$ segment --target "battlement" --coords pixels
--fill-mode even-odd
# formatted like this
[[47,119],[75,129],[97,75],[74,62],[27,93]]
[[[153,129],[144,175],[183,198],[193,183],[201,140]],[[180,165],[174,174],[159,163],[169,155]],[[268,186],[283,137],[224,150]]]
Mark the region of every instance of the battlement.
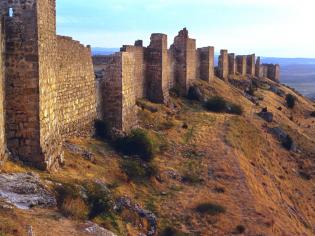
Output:
[[[196,48],[196,40],[189,38],[189,31],[185,28],[178,33],[169,49],[167,45],[167,35],[160,33],[153,33],[150,39],[150,43],[148,47],[143,47],[143,40],[137,40],[134,45],[124,45],[121,49],[120,53],[109,56],[97,56],[93,57],[94,68],[98,77],[97,82],[98,105],[99,117],[110,122],[111,126],[125,131],[129,130],[137,124],[137,119],[134,113],[137,99],[142,98],[146,98],[155,103],[168,103],[169,97],[169,89],[175,89],[181,95],[186,96],[190,87],[196,79],[201,79],[210,83],[215,78],[214,63],[214,47],[210,47]],[[279,76],[277,66],[265,65],[260,66],[260,58],[257,66],[255,54],[239,56],[224,49],[220,51],[218,70],[218,77],[226,81],[232,76],[238,74],[244,76],[254,77],[257,74],[261,77],[269,77],[274,80]],[[256,72],[257,67],[266,73],[260,73]]]

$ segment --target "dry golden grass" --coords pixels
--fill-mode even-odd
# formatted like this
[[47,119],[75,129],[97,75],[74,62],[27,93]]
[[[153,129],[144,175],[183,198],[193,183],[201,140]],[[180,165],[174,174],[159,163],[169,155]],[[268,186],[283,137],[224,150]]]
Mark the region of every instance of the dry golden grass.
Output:
[[[95,163],[90,162],[75,154],[65,152],[66,165],[61,171],[54,173],[43,173],[8,161],[4,167],[4,172],[21,172],[36,171],[44,179],[60,182],[79,183],[85,181],[99,180],[113,187],[111,191],[116,196],[127,196],[158,215],[160,232],[169,226],[188,235],[231,235],[239,225],[245,226],[245,235],[313,235],[311,227],[315,225],[315,214],[314,179],[310,180],[303,179],[299,174],[301,167],[305,171],[314,168],[315,134],[314,119],[306,115],[314,108],[311,102],[299,96],[297,104],[293,111],[285,107],[285,99],[269,91],[259,89],[258,93],[265,98],[258,107],[253,104],[243,96],[241,91],[216,78],[210,85],[202,81],[195,82],[207,96],[221,95],[227,100],[242,105],[245,111],[242,116],[206,112],[200,103],[178,98],[172,98],[174,109],[141,100],[143,108],[139,113],[141,127],[151,130],[164,148],[155,156],[154,163],[159,169],[159,179],[153,178],[141,183],[130,181],[120,168],[122,159],[109,145],[96,140],[75,138],[69,141],[94,153]],[[46,235],[42,232],[51,231],[52,235],[81,235],[80,226],[81,221],[71,218],[64,218],[58,209],[44,210],[33,208],[29,214],[15,209],[5,214],[0,210],[0,227],[7,223],[7,232],[11,232],[16,228],[21,233],[30,223],[33,227],[36,235]],[[95,222],[122,235],[136,235],[143,230],[138,224],[147,224],[131,212],[125,211],[121,214],[94,218]],[[284,128],[297,141],[302,153],[291,153],[281,147],[280,143],[267,131],[269,126],[279,126]],[[194,210],[202,203],[215,203],[226,209],[221,214],[209,215],[200,214]],[[84,210],[83,202],[73,199],[66,202],[65,207],[75,215],[81,215]],[[275,121],[268,125],[256,115],[264,106],[274,113]],[[180,177],[188,176],[190,181],[180,181]],[[284,87],[280,87],[287,93],[295,93]],[[18,219],[18,224],[12,226],[13,219]],[[277,110],[281,106],[283,110]],[[293,114],[294,120],[290,120]]]

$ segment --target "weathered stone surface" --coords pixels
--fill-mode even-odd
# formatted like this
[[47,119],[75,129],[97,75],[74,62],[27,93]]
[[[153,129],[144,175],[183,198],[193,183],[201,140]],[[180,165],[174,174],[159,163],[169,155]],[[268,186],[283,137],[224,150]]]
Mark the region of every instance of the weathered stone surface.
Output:
[[197,75],[197,70],[196,72],[197,67],[196,58],[197,60],[196,51],[196,40],[189,38],[188,32],[186,28],[182,29],[174,39],[174,43],[171,48],[173,52],[175,60],[175,82],[180,94],[184,96],[187,95],[188,90],[193,81],[195,80]]
[[91,134],[94,121],[96,117],[96,103],[95,76],[94,74],[90,47],[86,47],[69,37],[61,36],[57,36],[57,46],[58,50],[57,65],[58,69],[57,74],[58,98],[59,113],[59,122],[60,132],[63,137],[67,137],[72,135]]
[[238,56],[236,56],[237,70],[237,71],[240,75],[245,76],[247,72],[246,60],[246,56],[242,55]]
[[235,54],[233,53],[229,53],[228,56],[229,73],[229,75],[235,75],[236,73],[236,61]]
[[264,111],[260,111],[262,112],[258,113],[258,117],[259,116],[266,121],[270,123],[271,122],[273,121],[273,114],[272,112]]
[[136,109],[136,92],[134,80],[135,58],[133,53],[125,52],[121,52],[108,56],[99,56],[93,58],[94,64],[99,70],[101,67],[104,72],[104,77],[99,82],[99,91],[101,100],[101,112],[102,110],[101,118],[107,121],[111,127],[124,131],[128,131],[137,124]]
[[222,50],[220,51],[219,62],[218,68],[219,72],[219,77],[224,80],[227,81],[228,79],[229,72],[228,55],[228,51],[226,50]]
[[147,63],[147,77],[148,91],[147,96],[150,101],[158,103],[167,103],[169,98],[169,83],[168,60],[167,37],[168,35],[162,34],[151,34],[151,40],[150,44],[147,49],[146,57]]
[[122,198],[117,199],[115,207],[116,211],[117,209],[118,211],[123,209],[126,208],[138,214],[139,216],[140,217],[145,219],[148,221],[149,227],[148,231],[146,234],[147,236],[151,236],[156,235],[157,231],[157,219],[155,215],[151,212],[140,207],[141,206],[137,204],[133,204],[131,200],[129,198],[125,197],[120,197]]
[[[6,158],[6,145],[5,124],[5,67],[4,63],[5,61],[5,57],[4,59],[3,54],[5,51],[5,38],[4,34],[0,34],[0,85],[0,167],[5,160]],[[0,22],[0,32],[2,32],[3,26]]]
[[18,208],[23,209],[28,209],[35,206],[48,207],[52,207],[56,206],[56,200],[52,193],[49,192],[44,185],[36,175],[30,174],[0,174],[0,198],[8,203],[12,204]]
[[262,64],[261,67],[262,72],[262,77],[265,77],[270,79],[276,82],[279,82],[280,80],[280,65],[276,64]]
[[198,48],[198,55],[199,61],[198,59],[199,69],[198,68],[199,77],[200,79],[205,81],[210,82],[214,79],[214,47],[205,47],[203,48]]
[[[57,42],[56,29],[56,9],[55,0],[30,0],[26,1],[0,1],[1,14],[4,18],[4,28],[2,37],[5,41],[2,60],[5,64],[4,72],[5,84],[5,103],[4,112],[6,117],[5,122],[5,138],[7,142],[7,146],[12,155],[26,163],[44,169],[55,169],[63,160],[62,150],[61,152],[63,133],[71,134],[76,128],[76,132],[88,123],[82,117],[89,116],[89,128],[91,129],[92,114],[96,114],[95,107],[94,74],[91,60],[90,49],[85,49],[89,54],[83,54],[78,42],[68,40],[66,45]],[[12,17],[8,13],[10,8],[14,11]],[[3,152],[0,148],[0,157]],[[2,141],[0,134],[0,142]]]
[[251,54],[253,55],[247,55],[247,74],[253,76],[255,75],[255,54]]
[[88,234],[86,235],[104,236],[117,236],[114,233],[101,227],[98,225],[92,222],[88,222],[82,227],[84,227],[84,231]]

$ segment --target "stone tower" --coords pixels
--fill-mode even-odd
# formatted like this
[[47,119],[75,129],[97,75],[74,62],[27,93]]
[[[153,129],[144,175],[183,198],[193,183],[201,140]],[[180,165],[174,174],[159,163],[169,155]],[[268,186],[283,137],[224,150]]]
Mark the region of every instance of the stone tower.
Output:
[[42,169],[52,169],[62,162],[61,147],[61,138],[59,134],[58,122],[57,99],[57,90],[55,61],[56,55],[56,13],[55,0],[0,0],[1,13],[4,18],[5,48],[4,59],[6,67],[5,72],[6,114],[6,130],[7,144],[8,148],[14,157],[18,158],[24,162]]

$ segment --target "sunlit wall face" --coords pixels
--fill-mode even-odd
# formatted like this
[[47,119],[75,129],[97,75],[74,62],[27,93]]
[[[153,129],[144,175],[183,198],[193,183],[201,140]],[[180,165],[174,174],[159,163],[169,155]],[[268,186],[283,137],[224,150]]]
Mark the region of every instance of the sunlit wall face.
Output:
[[239,54],[245,54],[253,52],[263,56],[302,57],[315,57],[315,32],[314,28],[315,20],[315,0],[309,0],[187,0],[92,0],[88,2],[84,0],[77,0],[75,4],[70,0],[57,0],[57,24],[59,33],[73,36],[85,43],[97,47],[119,47],[123,44],[132,43],[137,39],[142,39],[148,44],[150,34],[155,31],[169,34],[169,45],[179,29],[186,27],[190,30],[191,36],[197,39],[198,46],[214,45],[217,49],[224,48]]

